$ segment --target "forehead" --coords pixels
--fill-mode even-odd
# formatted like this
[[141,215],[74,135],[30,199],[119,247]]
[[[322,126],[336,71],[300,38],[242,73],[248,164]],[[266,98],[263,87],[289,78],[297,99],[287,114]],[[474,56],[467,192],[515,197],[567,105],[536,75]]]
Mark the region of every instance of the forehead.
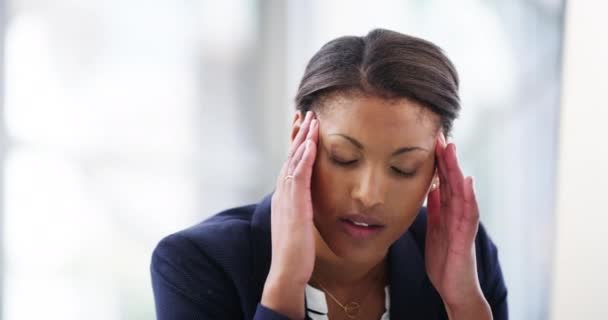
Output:
[[439,116],[416,102],[408,99],[393,99],[389,100],[373,96],[355,95],[333,97],[324,101],[321,111],[318,115],[321,130],[321,134],[328,134],[339,133],[349,135],[363,143],[377,143],[381,141],[390,145],[417,144],[422,147],[432,145],[434,137],[439,125]]

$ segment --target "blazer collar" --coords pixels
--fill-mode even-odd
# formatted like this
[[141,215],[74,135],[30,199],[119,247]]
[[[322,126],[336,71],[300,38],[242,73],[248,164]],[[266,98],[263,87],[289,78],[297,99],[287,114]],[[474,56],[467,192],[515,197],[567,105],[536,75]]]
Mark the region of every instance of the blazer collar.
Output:
[[[409,229],[390,247],[388,255],[389,263],[390,289],[390,316],[394,319],[401,319],[410,318],[414,319],[431,318],[431,314],[423,314],[421,306],[429,304],[429,298],[436,293],[427,279],[422,251],[424,247],[418,245],[415,238]],[[257,205],[253,214],[251,225],[253,261],[253,282],[257,296],[255,301],[260,301],[265,281],[269,272],[271,260],[271,238],[270,217],[272,193],[263,198]],[[424,213],[424,207],[420,213]]]

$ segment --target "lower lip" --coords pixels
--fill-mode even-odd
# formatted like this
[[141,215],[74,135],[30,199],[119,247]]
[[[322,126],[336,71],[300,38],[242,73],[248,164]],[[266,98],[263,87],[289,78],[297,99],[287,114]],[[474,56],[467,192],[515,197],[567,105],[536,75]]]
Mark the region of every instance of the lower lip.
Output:
[[381,226],[373,226],[369,227],[359,226],[347,220],[339,220],[343,231],[353,238],[358,239],[365,240],[373,237],[379,233],[385,227]]

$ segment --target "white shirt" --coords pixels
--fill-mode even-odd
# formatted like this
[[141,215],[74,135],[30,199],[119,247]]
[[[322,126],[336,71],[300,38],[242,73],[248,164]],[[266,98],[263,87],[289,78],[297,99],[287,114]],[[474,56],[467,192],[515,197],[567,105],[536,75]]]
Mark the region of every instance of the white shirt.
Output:
[[[326,297],[324,292],[320,290],[309,285],[306,285],[305,295],[307,307],[307,315],[313,320],[329,320],[328,315],[328,309]],[[385,311],[379,320],[389,320],[390,301],[389,290],[389,286],[385,286]]]

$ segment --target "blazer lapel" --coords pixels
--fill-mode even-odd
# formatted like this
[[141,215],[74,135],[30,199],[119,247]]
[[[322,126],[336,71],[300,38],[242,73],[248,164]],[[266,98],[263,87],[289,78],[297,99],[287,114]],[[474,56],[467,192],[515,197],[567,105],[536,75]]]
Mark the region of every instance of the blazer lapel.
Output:
[[412,311],[420,308],[422,283],[426,276],[423,257],[410,232],[408,231],[389,248],[389,264],[390,286],[390,317],[393,319],[407,319],[413,316]]
[[[390,301],[390,319],[445,319],[445,310],[441,299],[437,292],[428,279],[425,268],[424,253],[424,236],[415,237],[411,229],[416,228],[417,234],[425,232],[426,220],[425,208],[422,208],[415,222],[406,233],[389,248]],[[422,225],[416,222],[423,222]]]

